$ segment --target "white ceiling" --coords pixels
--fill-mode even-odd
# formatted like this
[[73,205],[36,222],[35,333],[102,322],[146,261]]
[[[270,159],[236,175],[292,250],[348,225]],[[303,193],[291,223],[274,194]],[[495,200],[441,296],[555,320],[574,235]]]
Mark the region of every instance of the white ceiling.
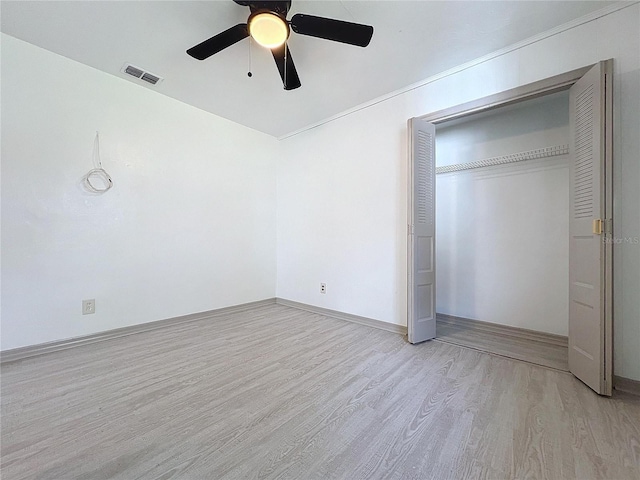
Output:
[[236,122],[277,137],[282,136],[466,62],[520,41],[607,6],[615,2],[587,1],[324,1],[294,0],[289,15],[305,13],[372,25],[375,33],[369,47],[361,48],[292,33],[289,44],[302,84],[300,89],[284,91],[272,55],[254,44],[251,50],[253,78],[247,77],[250,41],[244,40],[204,61],[195,60],[185,53],[186,49],[236,24],[245,22],[250,10],[229,0],[205,1],[6,1],[1,2],[1,30],[5,33],[111,74],[142,84],[139,80],[119,72],[127,61],[164,78],[164,82],[152,88],[161,93]]

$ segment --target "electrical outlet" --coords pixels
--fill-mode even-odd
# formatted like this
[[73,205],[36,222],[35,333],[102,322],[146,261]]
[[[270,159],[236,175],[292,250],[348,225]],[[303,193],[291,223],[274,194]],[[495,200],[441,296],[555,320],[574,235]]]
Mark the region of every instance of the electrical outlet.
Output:
[[320,286],[320,293],[322,294],[326,294],[326,285],[325,283],[321,283]]
[[87,300],[83,300],[82,303],[82,314],[85,315],[90,314],[94,314],[95,312],[95,299],[89,299]]

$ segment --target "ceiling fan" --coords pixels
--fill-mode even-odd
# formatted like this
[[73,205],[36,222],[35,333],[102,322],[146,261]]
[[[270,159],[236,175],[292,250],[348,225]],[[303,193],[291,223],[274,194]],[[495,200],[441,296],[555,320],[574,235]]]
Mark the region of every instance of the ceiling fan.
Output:
[[236,4],[249,7],[250,13],[247,22],[238,24],[187,50],[187,54],[199,60],[203,60],[250,36],[259,44],[271,50],[284,85],[285,90],[292,90],[301,86],[295,66],[286,42],[292,30],[296,33],[363,47],[368,46],[373,34],[373,27],[339,20],[296,13],[289,21],[286,17],[291,6],[291,1],[275,1],[233,0]]

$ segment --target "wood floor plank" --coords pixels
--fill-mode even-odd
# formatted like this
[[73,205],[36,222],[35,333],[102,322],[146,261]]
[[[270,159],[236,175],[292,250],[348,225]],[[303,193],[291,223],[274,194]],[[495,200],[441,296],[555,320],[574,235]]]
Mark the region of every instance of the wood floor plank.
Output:
[[614,398],[601,398],[569,374],[437,341],[412,346],[400,335],[275,304],[78,347],[2,365],[0,466],[3,480],[36,479],[410,479],[509,478],[640,479],[640,398],[616,392]]

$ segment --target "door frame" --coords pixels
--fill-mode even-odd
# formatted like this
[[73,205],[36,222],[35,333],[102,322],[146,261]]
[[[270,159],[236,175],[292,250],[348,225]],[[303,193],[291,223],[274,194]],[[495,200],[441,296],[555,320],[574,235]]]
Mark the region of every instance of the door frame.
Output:
[[488,111],[562,91],[567,90],[591,69],[595,64],[584,67],[538,81],[465,103],[417,117],[435,125],[474,114]]
[[[416,117],[436,125],[475,114],[485,112],[569,89],[592,68],[598,63],[590,65],[492,95]],[[613,378],[613,273],[612,246],[613,242],[605,241],[604,277],[604,317],[605,357],[608,361],[605,367],[605,379],[607,386],[606,390],[611,394]],[[612,165],[613,149],[612,110],[613,102],[612,95],[606,95],[605,100],[606,115],[605,144],[605,151],[604,166],[606,174],[604,183],[605,199],[605,211],[607,220],[613,218],[613,174]],[[413,265],[413,251],[408,248],[407,257],[407,266]],[[606,63],[608,74],[612,73],[613,59],[608,59]],[[408,274],[408,293],[413,291],[413,279]],[[609,227],[605,231],[608,235],[612,235],[611,221],[607,221]],[[407,327],[411,319],[409,309],[407,309]],[[411,154],[407,160],[411,163]],[[613,86],[609,86],[610,92]]]

